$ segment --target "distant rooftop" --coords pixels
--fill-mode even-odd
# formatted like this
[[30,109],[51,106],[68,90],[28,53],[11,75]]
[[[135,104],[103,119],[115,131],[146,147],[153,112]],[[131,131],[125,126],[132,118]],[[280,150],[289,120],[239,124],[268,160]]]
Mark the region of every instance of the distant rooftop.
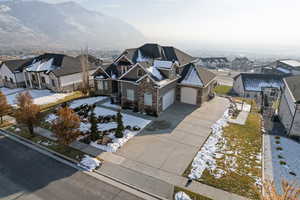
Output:
[[300,62],[296,60],[280,60],[280,62],[293,67],[300,67]]

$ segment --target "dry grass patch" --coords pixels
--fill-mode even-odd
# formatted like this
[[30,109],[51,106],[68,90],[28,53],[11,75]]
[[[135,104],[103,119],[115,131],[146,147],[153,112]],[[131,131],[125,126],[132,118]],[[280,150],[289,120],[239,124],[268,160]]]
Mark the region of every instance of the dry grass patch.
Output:
[[[221,148],[215,153],[219,155],[215,157],[216,163],[216,169],[212,170],[213,169],[206,168],[201,177],[198,181],[233,193],[253,199],[259,199],[260,195],[259,191],[261,190],[262,164],[261,158],[262,146],[261,123],[261,117],[255,107],[249,115],[245,125],[230,124],[223,129],[223,133],[224,141],[221,140],[217,145]],[[190,173],[191,165],[186,171],[184,175],[186,176]],[[251,104],[251,101],[247,102]]]
[[227,95],[231,92],[232,88],[232,86],[223,85],[219,85],[214,88],[214,92],[219,95]]
[[40,107],[42,111],[46,111],[50,108],[66,102],[72,101],[77,99],[85,97],[85,96],[82,92],[78,91],[77,91],[63,98],[58,100],[58,101],[52,103],[40,105]]

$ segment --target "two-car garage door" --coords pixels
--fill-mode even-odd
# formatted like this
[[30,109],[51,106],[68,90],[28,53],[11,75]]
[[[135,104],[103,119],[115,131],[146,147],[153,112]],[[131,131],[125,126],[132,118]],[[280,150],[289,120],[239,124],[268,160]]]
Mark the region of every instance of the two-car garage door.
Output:
[[185,87],[181,87],[181,102],[185,103],[190,104],[196,105],[197,103],[197,89],[193,88]]
[[168,107],[174,103],[175,97],[175,89],[168,91],[167,93],[163,95],[162,102],[162,109],[164,110],[168,108]]

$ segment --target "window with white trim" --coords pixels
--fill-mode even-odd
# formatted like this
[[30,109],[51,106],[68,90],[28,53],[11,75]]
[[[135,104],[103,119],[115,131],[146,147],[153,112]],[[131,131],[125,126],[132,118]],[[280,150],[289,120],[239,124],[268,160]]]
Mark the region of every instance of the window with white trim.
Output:
[[152,94],[150,93],[145,93],[144,96],[144,105],[151,106],[152,106]]
[[134,101],[134,90],[130,89],[127,89],[127,99],[131,101]]

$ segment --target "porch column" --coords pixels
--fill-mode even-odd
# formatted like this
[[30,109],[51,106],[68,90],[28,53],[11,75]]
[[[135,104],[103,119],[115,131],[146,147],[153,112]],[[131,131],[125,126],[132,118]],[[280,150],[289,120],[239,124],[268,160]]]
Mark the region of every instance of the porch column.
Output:
[[23,71],[23,75],[25,82],[26,88],[28,88],[28,84],[27,83],[25,71]]
[[29,74],[27,73],[30,84],[30,88],[33,88],[31,77],[30,75],[32,74],[30,72]]
[[40,75],[41,74],[37,73],[38,81],[40,90],[42,88],[41,85]]

